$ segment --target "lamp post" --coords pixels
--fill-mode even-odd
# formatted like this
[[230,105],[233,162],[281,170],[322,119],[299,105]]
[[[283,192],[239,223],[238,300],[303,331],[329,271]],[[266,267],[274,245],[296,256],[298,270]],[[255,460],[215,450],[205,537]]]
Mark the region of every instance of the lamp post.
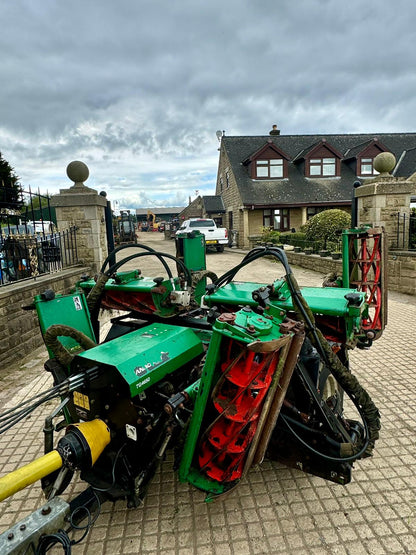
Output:
[[357,180],[353,184],[352,206],[351,209],[351,227],[353,228],[357,227],[358,223],[358,200],[355,195],[355,190],[359,187],[361,186],[361,182]]

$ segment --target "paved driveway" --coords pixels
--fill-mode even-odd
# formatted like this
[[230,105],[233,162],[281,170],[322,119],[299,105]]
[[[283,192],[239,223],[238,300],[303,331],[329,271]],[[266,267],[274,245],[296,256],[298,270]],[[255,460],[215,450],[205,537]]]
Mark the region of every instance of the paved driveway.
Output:
[[[211,505],[204,503],[204,494],[185,484],[180,484],[172,470],[172,462],[169,458],[153,480],[143,508],[126,510],[124,502],[104,505],[100,516],[86,540],[72,549],[75,554],[128,553],[176,555],[199,554],[238,555],[266,553],[305,554],[367,554],[416,553],[416,479],[415,475],[416,397],[416,305],[415,298],[392,293],[389,302],[389,324],[381,339],[368,351],[352,351],[351,356],[352,370],[371,394],[381,413],[382,421],[381,435],[373,457],[357,463],[352,482],[345,487],[266,461],[262,466],[251,470],[247,478],[232,495]],[[5,473],[42,455],[42,429],[44,416],[50,412],[53,405],[48,405],[19,426],[0,437],[0,473]],[[20,373],[19,390],[8,382],[0,382],[0,386],[7,389],[7,406],[13,406],[23,399],[50,385],[50,378],[41,370],[45,352],[43,348],[13,370]],[[35,484],[0,504],[0,532],[44,503],[40,486]],[[241,253],[230,251],[221,254],[208,254],[208,268],[220,274],[242,258]],[[276,278],[283,273],[269,260],[253,267],[251,276],[242,274],[242,278],[262,279],[266,272]],[[298,269],[295,273],[301,285],[319,285],[322,275]],[[153,234],[145,242],[163,245],[162,250],[172,252],[173,243],[162,241],[161,234]],[[83,485],[74,483],[68,491],[69,497]]]

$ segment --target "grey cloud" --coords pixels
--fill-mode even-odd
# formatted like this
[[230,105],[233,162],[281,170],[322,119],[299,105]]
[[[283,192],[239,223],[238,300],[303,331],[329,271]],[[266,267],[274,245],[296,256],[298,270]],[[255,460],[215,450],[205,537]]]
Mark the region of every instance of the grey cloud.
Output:
[[[213,167],[203,169],[214,190],[216,165],[216,129],[225,129],[228,134],[267,134],[272,123],[278,123],[283,133],[379,131],[415,130],[414,55],[416,4],[410,0],[373,0],[342,3],[337,0],[264,0],[260,3],[247,0],[198,2],[187,0],[176,2],[136,0],[88,2],[77,0],[66,3],[49,0],[16,0],[2,6],[3,29],[0,37],[2,86],[0,90],[0,149],[25,179],[43,179],[32,167],[44,162],[58,175],[69,159],[82,157],[95,165],[98,179],[104,179],[110,161],[126,164],[126,187],[133,187],[152,163],[162,174],[162,184],[179,183],[186,173],[183,199],[197,178],[188,172],[189,162],[197,169],[208,159]],[[50,184],[51,175],[43,181]]]

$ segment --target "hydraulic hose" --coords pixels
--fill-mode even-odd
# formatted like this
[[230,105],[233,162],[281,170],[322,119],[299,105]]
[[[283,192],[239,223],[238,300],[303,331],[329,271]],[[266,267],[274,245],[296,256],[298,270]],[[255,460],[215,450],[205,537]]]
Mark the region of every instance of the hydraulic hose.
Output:
[[44,340],[46,347],[50,349],[58,361],[65,366],[69,366],[74,357],[62,344],[58,338],[60,336],[70,337],[77,341],[82,348],[86,350],[96,346],[96,343],[82,332],[69,326],[56,324],[49,327],[44,334]]

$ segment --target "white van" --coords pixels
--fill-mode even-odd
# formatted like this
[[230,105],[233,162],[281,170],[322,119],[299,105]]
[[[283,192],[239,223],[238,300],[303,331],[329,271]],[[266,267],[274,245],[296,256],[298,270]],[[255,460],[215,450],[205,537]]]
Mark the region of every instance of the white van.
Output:
[[28,227],[33,228],[33,232],[36,234],[37,233],[43,233],[48,234],[52,233],[56,230],[54,222],[50,221],[45,221],[39,220],[41,221],[28,221],[27,224]]

